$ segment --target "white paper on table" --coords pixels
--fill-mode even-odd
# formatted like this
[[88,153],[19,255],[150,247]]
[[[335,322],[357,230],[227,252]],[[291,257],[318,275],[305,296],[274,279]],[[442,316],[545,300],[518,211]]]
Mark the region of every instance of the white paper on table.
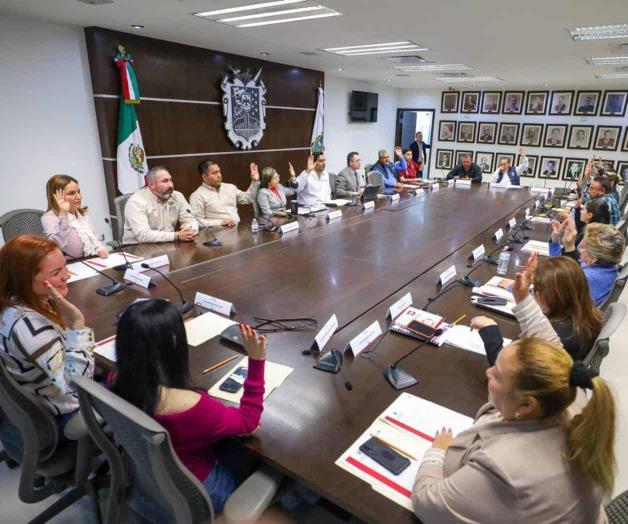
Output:
[[[462,325],[455,325],[446,330],[443,335],[443,342],[456,347],[484,355],[486,355],[484,344],[477,330],[471,330],[470,327]],[[504,347],[510,344],[513,340],[504,338],[503,343]]]
[[100,341],[96,343],[96,347],[95,347],[93,352],[113,362],[117,362],[116,343],[116,337],[115,335]]
[[549,249],[549,245],[547,241],[530,240],[522,247],[521,251],[527,253],[537,252],[541,256],[550,256]]
[[509,302],[515,303],[514,297],[512,292],[499,286],[499,283],[505,279],[499,276],[493,276],[487,283],[482,286],[478,288],[473,288],[472,292],[475,294],[479,294],[483,296],[503,298]]
[[536,216],[531,219],[532,221],[533,222],[549,224],[551,221],[551,219],[547,217]]
[[[428,401],[407,393],[402,393],[338,459],[335,464],[369,484],[374,490],[412,512],[411,493],[415,479],[424,454],[431,446],[431,442],[436,432],[444,426],[451,426],[454,436],[472,425],[473,419]],[[373,434],[412,456],[411,463],[401,474],[395,476],[376,462],[358,450]],[[391,486],[369,473],[380,475],[394,485]],[[351,462],[355,461],[367,470],[365,471]],[[402,425],[409,429],[401,429]]]
[[98,275],[96,271],[85,265],[79,262],[75,262],[66,266],[70,276],[67,283],[72,283],[81,280]]
[[185,322],[185,326],[188,344],[192,346],[197,346],[221,334],[229,326],[236,324],[236,322],[224,317],[211,312],[208,312]]
[[325,202],[325,205],[337,206],[338,207],[344,206],[350,203],[351,201],[352,200],[342,199],[334,199],[336,200],[332,200]]
[[[120,265],[125,264],[125,260],[120,253],[110,253],[107,258],[92,257],[92,258],[84,260],[84,263],[80,262],[76,262],[67,265],[67,268],[70,273],[69,283],[98,275],[98,272],[90,268],[95,268],[101,271]],[[142,260],[142,257],[137,256],[124,252],[129,262],[132,263]]]
[[[266,361],[265,363],[264,376],[265,389],[263,398],[265,399],[271,394],[273,390],[280,386],[294,369],[287,366]],[[248,362],[247,358],[243,358],[224,375],[217,383],[212,386],[208,392],[213,397],[239,404],[243,394],[243,387],[237,393],[231,393],[220,390],[220,385],[237,369],[241,367],[248,367]]]
[[298,210],[298,214],[300,215],[304,215],[309,213],[313,213],[323,211],[327,209],[325,205],[322,204],[313,206],[304,206],[300,204]]

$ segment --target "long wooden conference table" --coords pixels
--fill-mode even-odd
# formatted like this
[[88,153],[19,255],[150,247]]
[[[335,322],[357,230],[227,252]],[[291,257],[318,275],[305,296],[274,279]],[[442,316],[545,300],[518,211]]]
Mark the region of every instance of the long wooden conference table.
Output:
[[[262,231],[253,234],[245,221],[238,229],[215,231],[223,246],[217,249],[200,245],[211,234],[203,230],[197,243],[150,244],[127,247],[125,251],[145,257],[167,254],[170,260],[169,277],[181,288],[186,299],[192,301],[197,290],[233,303],[237,310],[234,320],[255,325],[254,317],[279,318],[312,317],[318,321],[318,329],[335,313],[340,326],[326,348],[344,349],[349,341],[377,319],[385,331],[387,308],[410,291],[416,308],[438,293],[437,276],[454,264],[460,277],[468,271],[467,260],[472,250],[483,244],[488,254],[494,249],[493,234],[514,216],[519,223],[538,197],[526,189],[491,189],[485,184],[468,188],[446,188],[416,196],[403,195],[397,203],[379,198],[374,211],[343,207],[341,220],[328,223],[323,215],[300,219],[300,231],[284,235]],[[346,356],[342,374],[329,374],[313,369],[315,356],[302,354],[312,346],[314,330],[269,334],[269,361],[290,366],[295,370],[265,401],[261,428],[255,435],[240,441],[267,463],[302,483],[366,522],[416,522],[414,515],[371,489],[369,485],[336,466],[334,462],[399,394],[383,378],[382,369],[418,345],[416,340],[392,332],[386,335],[370,358]],[[485,356],[444,345],[440,348],[424,346],[402,362],[401,367],[418,379],[418,384],[405,391],[471,417],[486,400]],[[71,284],[69,298],[82,310],[98,341],[115,333],[115,315],[136,298],[149,297],[179,301],[176,291],[155,272],[150,274],[158,285],[148,290],[134,285],[115,295],[103,298],[94,291],[105,283],[104,276],[93,277]],[[471,288],[456,286],[433,303],[430,309],[452,321],[466,313],[465,325],[476,315],[489,315],[497,320],[507,338],[518,335],[516,321],[475,308],[470,302]],[[216,338],[190,350],[190,372],[193,385],[208,389],[230,369],[230,364],[204,376],[201,371],[235,353]],[[495,266],[483,264],[472,275],[483,283],[495,274]],[[509,267],[510,277],[524,258],[515,244]],[[546,226],[527,233],[533,238],[547,238]],[[120,279],[122,274],[109,269],[108,274]],[[350,380],[354,389],[346,390],[345,381]],[[205,311],[193,311],[192,317]]]

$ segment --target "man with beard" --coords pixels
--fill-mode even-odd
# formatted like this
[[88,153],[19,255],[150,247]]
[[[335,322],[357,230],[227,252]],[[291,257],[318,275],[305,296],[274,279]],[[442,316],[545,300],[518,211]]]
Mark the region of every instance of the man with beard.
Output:
[[[198,231],[196,220],[192,214],[188,212],[189,206],[184,196],[179,192],[175,191],[171,175],[165,167],[157,166],[151,168],[146,175],[146,186],[132,195],[127,202],[125,209],[125,218],[123,244],[149,243],[153,242],[192,241],[197,237]],[[177,223],[181,229],[176,230]]]

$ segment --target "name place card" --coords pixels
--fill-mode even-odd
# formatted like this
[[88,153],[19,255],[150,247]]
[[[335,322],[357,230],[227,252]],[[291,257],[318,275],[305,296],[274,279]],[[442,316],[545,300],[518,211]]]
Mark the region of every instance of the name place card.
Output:
[[295,231],[299,230],[299,222],[295,220],[282,225],[279,229],[282,234],[289,233],[287,232]]
[[132,269],[127,269],[123,277],[124,280],[148,289],[150,287],[155,285],[152,281],[151,277],[139,272]]
[[387,314],[393,321],[397,317],[408,307],[412,305],[412,300],[411,293],[408,293],[405,295],[389,307]]
[[445,285],[456,277],[456,269],[455,265],[452,265],[452,266],[442,273],[440,275],[438,281],[441,285],[441,286],[445,286]]
[[399,200],[400,199],[400,195],[399,193],[395,193],[390,196],[391,202],[394,202]]
[[368,201],[363,204],[363,210],[375,209],[375,202],[373,201]]
[[206,309],[211,310],[229,317],[231,314],[236,312],[235,308],[232,303],[211,296],[200,292],[197,292],[193,303]]
[[448,179],[447,186],[450,187],[454,186],[456,181],[454,180],[456,179],[450,179],[449,181]]
[[484,257],[485,253],[485,249],[483,244],[473,250],[470,258],[473,263],[474,263],[478,261]]
[[151,268],[157,268],[171,264],[170,263],[168,256],[165,254],[160,256],[151,258],[138,262],[132,264],[132,271],[138,272],[147,271],[147,269],[142,268],[142,264],[146,264]]
[[532,218],[532,216],[530,208],[527,208],[525,214],[525,218],[526,220]]
[[350,341],[349,345],[345,351],[349,350],[356,357],[373,341],[382,334],[382,333],[379,321],[375,321],[355,338]]
[[471,187],[471,180],[468,180],[456,179],[456,187]]
[[494,238],[496,242],[498,242],[502,239],[503,235],[503,231],[500,227],[494,234]]
[[334,313],[329,320],[325,324],[317,334],[314,339],[315,345],[319,351],[322,351],[323,349],[334,333],[338,326],[338,322],[337,318]]
[[508,224],[511,229],[515,227],[517,224],[516,217],[515,219],[514,217],[509,220]]
[[551,192],[551,188],[538,187],[534,186],[532,187],[531,188],[531,192],[536,193],[543,193],[549,195]]
[[332,221],[337,220],[342,218],[342,211],[340,210],[336,210],[334,211],[330,211],[327,215],[327,219],[328,221]]
[[440,185],[437,183],[433,184],[432,185],[432,190],[433,192],[441,190],[440,189]]

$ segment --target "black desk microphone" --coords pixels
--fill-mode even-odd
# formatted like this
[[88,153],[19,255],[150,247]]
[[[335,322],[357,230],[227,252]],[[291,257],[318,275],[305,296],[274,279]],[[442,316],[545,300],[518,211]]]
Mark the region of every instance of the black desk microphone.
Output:
[[153,268],[146,263],[142,263],[141,266],[142,268],[152,270],[156,272],[160,275],[178,292],[180,299],[180,303],[176,305],[176,307],[182,316],[186,314],[194,308],[194,304],[185,300],[181,291],[179,287],[174,284],[163,272],[156,268]]

